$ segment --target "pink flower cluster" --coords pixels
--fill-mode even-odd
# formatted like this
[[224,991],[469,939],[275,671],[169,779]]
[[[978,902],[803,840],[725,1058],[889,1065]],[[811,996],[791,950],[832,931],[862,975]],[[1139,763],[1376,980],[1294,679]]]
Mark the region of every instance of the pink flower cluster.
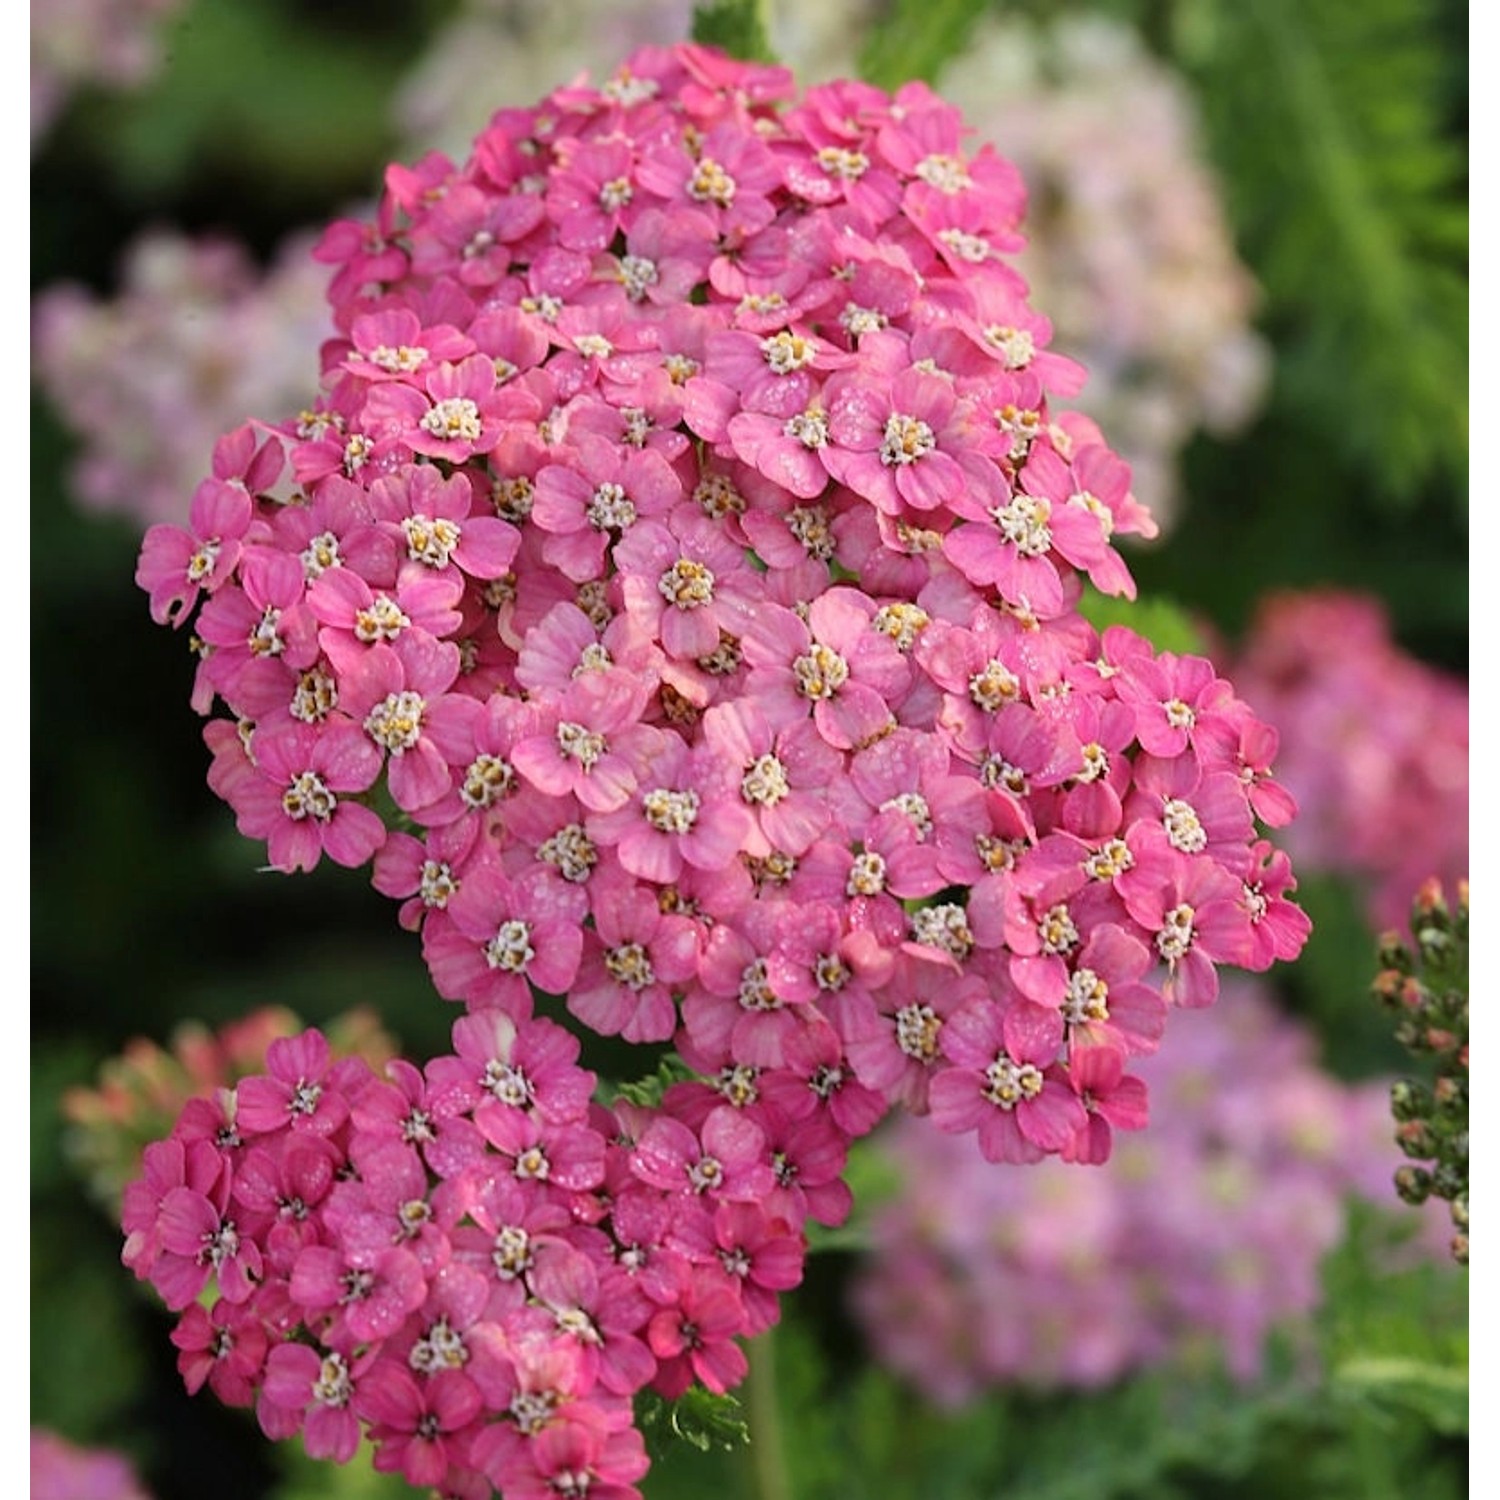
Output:
[[1430,876],[1450,885],[1469,873],[1469,701],[1464,680],[1429,666],[1396,643],[1386,609],[1376,597],[1332,589],[1275,593],[1263,602],[1231,664],[1235,679],[1276,722],[1280,736],[1279,775],[1305,811],[1287,837],[1287,847],[1303,867],[1355,879],[1366,889],[1371,924],[1378,929],[1406,927],[1412,894]]
[[[186,1021],[175,1030],[166,1049],[146,1037],[133,1038],[120,1054],[104,1060],[94,1085],[66,1088],[59,1103],[66,1126],[64,1145],[68,1158],[83,1174],[94,1197],[116,1217],[124,1184],[139,1175],[144,1147],[166,1135],[190,1099],[233,1088],[240,1079],[264,1070],[270,1043],[304,1030],[304,1024],[290,1009],[265,1006],[214,1031],[199,1021]],[[326,1022],[324,1030],[334,1056],[358,1055],[377,1070],[397,1054],[396,1044],[381,1028],[374,1011],[361,1006]]]
[[170,18],[183,7],[184,0],[34,0],[30,14],[30,127],[33,148],[54,123],[73,94],[82,87],[101,87],[117,90],[137,89],[153,77],[161,63],[164,31]]
[[750,1114],[684,1085],[676,1107],[658,1114],[591,1103],[596,1077],[578,1065],[579,1039],[545,1018],[518,1022],[492,1007],[456,1021],[453,1053],[419,1068],[398,1060],[378,1078],[362,1058],[335,1059],[317,1030],[271,1043],[266,1072],[187,1107],[169,1137],[146,1148],[143,1173],[124,1193],[125,1262],[181,1315],[172,1337],[189,1391],[208,1385],[226,1404],[254,1408],[264,1433],[277,1440],[301,1434],[309,1455],[348,1462],[364,1435],[375,1442],[375,1466],[448,1497],[583,1495],[624,1500],[648,1466],[630,1398],[645,1387],[674,1398],[694,1382],[720,1393],[744,1377],[747,1361],[736,1340],[776,1321],[779,1293],[801,1280],[805,1190],[774,1172],[766,1134]]
[[264,270],[234,241],[152,228],[132,241],[123,256],[116,295],[103,299],[78,283],[52,283],[38,294],[32,308],[33,365],[38,384],[79,443],[79,454],[68,474],[70,494],[83,509],[127,515],[141,526],[182,518],[218,436],[252,411],[279,419],[297,411],[305,398],[307,350],[326,332],[325,272],[310,256],[310,237],[289,236]]
[[33,1427],[30,1432],[29,1449],[30,1494],[33,1500],[152,1500],[138,1481],[130,1461],[124,1454],[112,1450],[78,1445],[49,1430]]
[[[148,532],[137,573],[158,622],[194,625],[197,708],[209,714],[210,783],[278,869],[366,865],[420,941],[436,988],[485,1030],[554,1038],[535,1015],[540,994],[590,1032],[674,1048],[693,1072],[643,1128],[630,1171],[656,1190],[707,1192],[706,1159],[734,1205],[772,1198],[777,1237],[845,1216],[847,1147],[895,1104],[977,1137],[989,1160],[1104,1160],[1114,1131],[1145,1124],[1145,1089],[1131,1067],[1160,1043],[1169,1006],[1210,1004],[1222,964],[1261,969],[1297,953],[1307,933],[1287,859],[1259,834],[1294,811],[1269,770],[1276,737],[1204,658],[1159,653],[1125,627],[1096,632],[1077,610],[1086,579],[1109,594],[1134,593],[1114,538],[1153,532],[1123,464],[1088,422],[1047,406],[1081,384],[1009,262],[1025,200],[1017,172],[989,146],[968,153],[960,115],[918,83],[895,95],[840,81],[793,99],[787,72],[686,46],[640,51],[600,87],[563,87],[534,109],[500,110],[462,166],[438,155],[390,171],[374,223],[336,222],[320,241],[334,317],[318,400],[293,424],[244,426],[221,440],[186,525]],[[648,1338],[659,1382],[727,1384],[736,1367],[716,1331],[751,1331],[719,1297],[686,1315],[715,1352]],[[526,1108],[476,1110],[472,1128],[512,1162],[528,1161],[555,1121],[532,1099]],[[173,1149],[188,1173],[200,1236],[229,1200],[205,1153]],[[260,1251],[228,1283],[251,1301],[269,1262]],[[455,1232],[479,1210],[457,1189],[439,1195]],[[589,1192],[565,1136],[563,1192]],[[753,1217],[736,1208],[716,1234],[744,1235]],[[289,468],[293,499],[272,498]]]
[[[1318,1305],[1321,1259],[1342,1240],[1350,1196],[1380,1207],[1391,1203],[1390,1176],[1402,1158],[1389,1141],[1388,1081],[1345,1084],[1319,1067],[1311,1033],[1281,1013],[1267,992],[1242,979],[1213,1010],[1179,1018],[1172,1043],[1142,1065],[1157,1098],[1166,1105],[1150,1132],[1130,1139],[1103,1170],[1082,1175],[1051,1162],[1025,1173],[995,1173],[967,1141],[901,1122],[883,1139],[883,1154],[896,1169],[900,1187],[873,1218],[873,1247],[854,1287],[854,1309],[878,1357],[942,1405],[959,1405],[998,1383],[1021,1383],[1038,1389],[1099,1386],[1166,1361],[1225,1366],[1236,1379],[1251,1381],[1261,1372],[1268,1336]],[[1434,1214],[1414,1249],[1435,1264],[1447,1254],[1443,1214]]]

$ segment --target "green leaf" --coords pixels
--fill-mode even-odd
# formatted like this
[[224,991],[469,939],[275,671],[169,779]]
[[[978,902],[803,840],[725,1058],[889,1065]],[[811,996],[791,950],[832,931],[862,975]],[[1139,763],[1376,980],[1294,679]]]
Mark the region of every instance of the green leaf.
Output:
[[1125,625],[1149,641],[1159,651],[1169,651],[1179,654],[1203,654],[1206,648],[1201,629],[1185,609],[1170,599],[1157,597],[1134,600],[1106,596],[1087,586],[1079,602],[1079,612],[1100,632],[1114,624]]
[[1433,482],[1443,481],[1464,503],[1467,483],[1467,226],[1465,143],[1446,118],[1452,102],[1434,0],[1263,0],[1239,6],[1187,0],[1177,32],[1181,58],[1197,83],[1244,256],[1266,291],[1268,331],[1278,347],[1276,406],[1298,414],[1357,466],[1367,488],[1387,501],[1413,505]]
[[762,0],[707,0],[694,8],[691,33],[694,41],[719,48],[732,57],[747,61],[773,63],[777,61],[770,42]]
[[348,1463],[341,1464],[309,1457],[300,1442],[277,1444],[276,1448],[284,1477],[272,1492],[271,1500],[412,1500],[413,1490],[400,1473],[377,1473],[372,1466],[373,1447],[366,1440]]
[[933,81],[944,64],[962,50],[976,21],[990,9],[989,0],[888,0],[882,18],[871,27],[858,62],[862,78],[891,92],[913,79]]
[[668,1052],[661,1057],[655,1071],[637,1080],[616,1084],[616,1096],[631,1104],[644,1108],[658,1108],[666,1090],[674,1083],[691,1080],[698,1076],[674,1053]]
[[734,1450],[751,1442],[750,1432],[739,1401],[728,1393],[716,1395],[695,1384],[674,1401],[667,1401],[648,1390],[640,1397],[637,1413],[638,1422],[649,1443],[653,1437],[658,1441],[664,1436],[679,1440],[703,1452],[715,1449]]
[[1459,1436],[1468,1434],[1469,1382],[1467,1368],[1409,1358],[1372,1356],[1348,1360],[1332,1372],[1332,1383],[1337,1393],[1366,1398],[1379,1404],[1415,1414],[1440,1434]]

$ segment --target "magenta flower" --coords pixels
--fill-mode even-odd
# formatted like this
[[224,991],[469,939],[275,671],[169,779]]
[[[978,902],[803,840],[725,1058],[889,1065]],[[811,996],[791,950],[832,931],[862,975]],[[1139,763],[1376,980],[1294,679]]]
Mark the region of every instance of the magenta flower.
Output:
[[531,518],[546,535],[543,557],[576,583],[604,576],[603,559],[613,536],[626,534],[639,518],[660,518],[682,499],[682,483],[664,457],[648,448],[625,452],[591,433],[582,433],[568,455],[568,463],[551,463],[538,472]]
[[269,1356],[259,1412],[262,1427],[269,1435],[285,1436],[300,1429],[308,1456],[347,1464],[353,1456],[361,1439],[361,1425],[352,1405],[362,1368],[371,1362],[366,1358],[352,1362],[343,1354],[293,1342],[276,1345]]
[[248,837],[266,841],[270,866],[284,871],[309,870],[325,855],[341,866],[360,867],[367,863],[386,839],[386,826],[377,812],[355,799],[372,788],[381,775],[381,753],[353,722],[337,718],[318,728],[294,722],[260,727],[253,738],[253,761],[244,762],[246,773],[221,780],[222,794],[235,809],[238,830]]
[[188,527],[160,524],[147,529],[136,574],[136,583],[149,594],[152,619],[179,628],[195,610],[201,593],[211,594],[233,576],[240,559],[242,545],[254,517],[253,501],[245,489],[210,477],[200,484],[192,500]]
[[516,1020],[531,1016],[533,984],[546,993],[565,994],[576,975],[582,951],[581,920],[588,899],[575,887],[541,866],[512,881],[492,860],[474,866],[441,915],[431,914],[423,929],[423,950],[439,993],[475,1007],[500,1006]]
[[785,713],[798,704],[809,705],[820,736],[835,748],[847,750],[872,741],[893,722],[892,701],[898,701],[909,684],[909,667],[889,638],[870,627],[874,609],[855,589],[844,587],[831,589],[812,603],[806,623],[786,610],[763,610],[745,641],[746,657],[753,669],[746,690],[763,698],[773,713]]
[[936,515],[952,505],[963,490],[987,486],[997,501],[1004,495],[999,475],[991,465],[965,463],[965,441],[975,417],[960,400],[951,382],[939,375],[908,366],[888,380],[871,381],[862,364],[832,379],[826,392],[833,449],[829,464],[836,478],[890,516],[906,510]]
[[520,534],[509,521],[493,515],[473,514],[472,485],[461,471],[443,479],[432,465],[406,467],[394,475],[376,479],[370,489],[370,502],[383,528],[410,561],[439,572],[447,570],[485,581],[503,576],[508,571],[520,544]]
[[265,1367],[269,1341],[263,1323],[252,1307],[223,1297],[207,1312],[200,1303],[190,1304],[169,1337],[178,1351],[178,1368],[189,1394],[195,1394],[207,1383],[219,1399],[229,1406],[252,1407]]
[[593,888],[591,904],[595,927],[585,934],[585,949],[579,975],[568,993],[568,1010],[601,1035],[619,1035],[632,1042],[668,1041],[677,1029],[676,989],[697,976],[699,942],[697,929],[687,918],[663,912],[658,901],[632,881],[619,876],[600,876]]
[[1062,1150],[1085,1124],[1083,1107],[1056,1067],[1060,1030],[1039,1007],[1005,1006],[988,1001],[965,1004],[944,1024],[941,1045],[948,1066],[940,1067],[931,1081],[930,1098],[933,1123],[946,1132],[976,1130],[982,1154],[990,1161],[1022,1162],[1039,1160],[1045,1152]]
[[370,1425],[370,1434],[375,1443],[374,1467],[381,1472],[399,1472],[413,1486],[432,1487],[442,1483],[453,1460],[462,1456],[467,1429],[479,1418],[484,1403],[476,1386],[463,1372],[448,1370],[437,1371],[419,1384],[410,1372],[389,1361],[377,1361],[365,1374],[354,1397],[355,1412]]

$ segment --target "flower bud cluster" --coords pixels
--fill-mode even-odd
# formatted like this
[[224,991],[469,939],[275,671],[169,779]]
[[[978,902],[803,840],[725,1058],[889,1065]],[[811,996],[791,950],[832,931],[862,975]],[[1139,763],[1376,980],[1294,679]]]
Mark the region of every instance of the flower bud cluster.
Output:
[[226,1404],[254,1408],[263,1432],[277,1440],[301,1434],[309,1455],[347,1462],[364,1435],[374,1441],[376,1467],[449,1497],[600,1493],[627,1500],[647,1465],[630,1398],[647,1387],[671,1399],[695,1382],[720,1393],[744,1377],[746,1360],[737,1342],[777,1320],[779,1294],[801,1280],[808,1199],[796,1183],[777,1178],[757,1116],[724,1103],[670,1110],[592,1102],[596,1078],[578,1065],[578,1038],[545,1018],[516,1022],[495,1008],[456,1021],[453,1053],[418,1067],[396,1060],[379,1077],[362,1057],[335,1060],[317,1030],[271,1043],[265,1072],[189,1105],[168,1138],[151,1145],[124,1197],[125,1262],[181,1316],[172,1337],[189,1391],[208,1385]]
[[[1169,1007],[1211,1004],[1222,964],[1262,970],[1299,952],[1307,933],[1287,858],[1260,835],[1295,811],[1270,771],[1277,738],[1204,658],[1160,653],[1124,626],[1097,632],[1078,611],[1084,587],[1134,594],[1116,537],[1154,531],[1121,462],[1089,422],[1048,407],[1081,384],[1010,263],[1025,199],[1018,173],[990,147],[967,152],[960,115],[918,83],[892,97],[861,83],[822,84],[795,101],[787,72],[684,46],[639,51],[599,88],[563,87],[534,109],[500,111],[461,166],[438,154],[390,171],[374,223],[338,222],[320,240],[333,316],[320,393],[293,424],[248,424],[222,438],[186,525],[148,531],[136,574],[158,622],[192,626],[212,785],[278,870],[366,866],[420,941],[435,987],[479,1028],[537,1036],[539,994],[587,1032],[673,1048],[695,1076],[669,1090],[629,1167],[656,1189],[700,1192],[703,1159],[733,1176],[727,1234],[771,1185],[778,1239],[847,1214],[846,1149],[895,1105],[977,1138],[990,1161],[1104,1160],[1115,1132],[1145,1125],[1146,1089],[1132,1066],[1160,1044]],[[737,1366],[701,1329],[734,1324],[722,1305],[688,1314],[704,1344],[647,1338],[659,1388],[728,1384]],[[524,1159],[537,1140],[488,1104],[471,1122],[493,1149]]]
[[[1389,1206],[1392,1148],[1385,1082],[1344,1083],[1318,1066],[1311,1032],[1281,1012],[1269,991],[1240,979],[1213,1009],[1177,1018],[1172,1043],[1142,1064],[1160,1108],[1150,1131],[1126,1139],[1107,1166],[1084,1175],[1050,1161],[1022,1174],[989,1170],[970,1142],[921,1129],[920,1120],[894,1123],[879,1148],[895,1171],[895,1190],[873,1217],[871,1251],[855,1282],[852,1305],[877,1358],[943,1405],[961,1404],[998,1383],[1041,1389],[1097,1387],[1166,1362],[1193,1368],[1223,1367],[1238,1381],[1262,1374],[1269,1334],[1319,1305],[1322,1261],[1345,1235],[1349,1200]],[[1436,1261],[1445,1254],[1440,1222],[1421,1225],[1414,1251]]]
[[1395,1039],[1428,1070],[1430,1082],[1404,1078],[1393,1085],[1390,1096],[1396,1141],[1410,1161],[1395,1172],[1395,1186],[1402,1200],[1417,1206],[1432,1197],[1448,1201],[1454,1232],[1450,1247],[1455,1260],[1467,1265],[1469,1217],[1469,1020],[1468,881],[1457,881],[1455,902],[1451,907],[1439,880],[1425,881],[1412,904],[1410,943],[1394,930],[1382,936],[1378,972],[1373,988],[1378,1001],[1396,1020]]

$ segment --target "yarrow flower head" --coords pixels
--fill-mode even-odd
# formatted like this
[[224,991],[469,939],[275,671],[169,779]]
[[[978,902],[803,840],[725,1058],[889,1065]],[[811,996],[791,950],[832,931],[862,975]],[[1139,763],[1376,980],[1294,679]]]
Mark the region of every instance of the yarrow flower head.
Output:
[[[225,1118],[256,1145],[254,1187],[216,1136],[160,1142],[127,1205],[127,1261],[183,1309],[214,1283],[237,1319],[265,1307],[273,1346],[298,1319],[316,1356],[272,1350],[258,1410],[265,1430],[341,1455],[363,1423],[383,1464],[421,1485],[628,1494],[645,1467],[629,1396],[729,1388],[745,1373],[734,1339],[764,1328],[799,1273],[806,1223],[843,1221],[847,1146],[899,1103],[1004,1161],[1099,1160],[1147,1115],[1134,1061],[1158,1047],[1170,1006],[1210,1003],[1221,964],[1263,968],[1298,951],[1307,928],[1255,816],[1275,802],[1268,764],[1247,784],[1238,754],[1269,734],[1207,659],[1162,654],[1121,625],[1100,634],[1078,612],[1084,586],[1133,595],[1119,541],[1155,528],[1098,432],[1049,410],[1082,382],[1007,262],[1026,205],[1019,175],[991,146],[967,151],[961,116],[926,87],[793,90],[789,73],[684,45],[636,53],[613,78],[498,114],[462,164],[437,154],[391,171],[373,224],[335,223],[315,252],[332,270],[320,385],[302,418],[233,434],[192,526],[148,534],[138,575],[162,624],[193,621],[214,786],[278,869],[370,863],[446,999],[464,1007],[453,1060],[379,1084],[356,1078],[314,1042],[282,1047]],[[558,996],[583,1030],[671,1046],[689,1073],[656,1098],[590,1109],[577,1036],[539,1015],[538,995]],[[995,253],[954,254],[955,230]]]

